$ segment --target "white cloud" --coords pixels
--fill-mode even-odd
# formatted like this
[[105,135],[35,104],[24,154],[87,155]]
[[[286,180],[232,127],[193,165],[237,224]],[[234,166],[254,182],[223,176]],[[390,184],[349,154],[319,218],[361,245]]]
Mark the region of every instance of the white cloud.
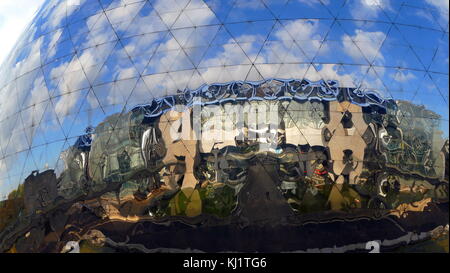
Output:
[[[39,75],[37,71],[25,74],[25,72],[31,71],[40,65],[40,52],[39,50],[43,40],[40,38],[31,46],[28,57],[19,62],[12,69],[12,74],[23,75],[14,83],[8,85],[9,90],[5,90],[5,94],[10,94],[11,99],[4,101],[1,106],[1,116],[3,117],[11,116],[19,111],[19,106],[31,106],[44,100],[44,96],[48,93],[42,76]],[[40,116],[42,116],[42,112],[40,110],[35,117],[33,117],[33,113],[22,112],[22,119],[26,125],[30,125],[33,118]],[[7,143],[11,136],[11,132],[7,131],[0,131],[0,143]],[[15,145],[8,145],[15,148],[15,152],[22,150],[25,146],[20,142]],[[27,109],[37,109],[37,107],[35,106]],[[15,123],[16,128],[22,128]],[[16,139],[11,138],[12,141],[16,141]]]
[[399,82],[405,82],[410,81],[416,79],[416,76],[412,73],[408,71],[405,72],[399,71],[391,76],[393,79]]
[[[317,52],[321,46],[323,38],[320,34],[319,27],[319,21],[313,20],[296,20],[285,24],[284,29],[280,30],[274,35],[281,40],[286,48],[285,50],[289,48],[292,48],[293,44],[301,48],[301,52],[311,59],[317,54]],[[326,54],[328,49],[322,45],[320,54]],[[300,57],[296,54],[298,56],[290,56],[297,59]]]
[[449,18],[449,1],[445,0],[425,0],[425,1],[439,11],[440,15],[441,19],[440,17],[441,24],[442,26],[446,26],[448,30],[448,26],[447,26]]
[[381,7],[385,7],[388,3],[388,1],[378,0],[362,0],[361,3],[367,7],[370,8],[374,8],[379,6]]
[[0,35],[1,39],[0,46],[0,66],[7,55],[11,50],[14,45],[17,41],[21,33],[23,32],[35,13],[44,1],[45,0],[0,0]]
[[[80,5],[82,5],[86,0],[69,1],[53,0],[52,4],[47,5],[47,9],[45,12],[45,17],[47,18],[47,22],[43,25],[51,31],[60,26],[60,24],[65,17],[69,17],[72,13],[79,9]],[[46,16],[48,13],[48,17]]]
[[31,143],[35,134],[37,128],[46,109],[49,97],[48,91],[42,74],[36,78],[33,84],[33,88],[30,95],[27,99],[27,101],[24,105],[30,107],[21,113],[23,123],[23,127],[27,138]]
[[428,3],[436,8],[440,11],[444,13],[448,13],[449,11],[449,2],[444,0],[424,0]]
[[344,35],[342,39],[343,46],[345,52],[355,60],[365,62],[366,64],[370,64],[376,59],[383,61],[384,57],[381,52],[379,52],[381,46],[384,40],[385,40],[386,34],[382,32],[366,32],[362,30],[358,29],[354,31],[357,33],[352,36]]
[[374,19],[378,17],[380,13],[391,9],[390,2],[389,0],[357,0],[355,1],[350,1],[351,5],[349,7],[350,12],[354,19],[359,19],[363,20],[370,19]]
[[49,50],[47,55],[46,58],[51,58],[56,54],[57,46],[56,44],[61,36],[62,32],[62,29],[59,29],[53,33],[51,40],[48,46]]
[[[205,67],[218,66],[229,65],[250,64],[252,59],[253,60],[256,58],[257,50],[254,45],[254,42],[258,39],[258,35],[241,35],[241,36],[228,40],[227,43],[222,46],[222,51],[217,53],[216,56],[202,61],[199,67]],[[234,41],[237,40],[239,44]]]

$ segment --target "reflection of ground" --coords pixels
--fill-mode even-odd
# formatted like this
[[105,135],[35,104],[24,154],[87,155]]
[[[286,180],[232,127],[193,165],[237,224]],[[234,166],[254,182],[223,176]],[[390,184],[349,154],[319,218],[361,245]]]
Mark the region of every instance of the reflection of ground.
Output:
[[[277,196],[271,196],[271,184],[267,183],[261,190],[268,191],[271,198],[255,200],[260,206],[254,206],[243,211],[243,215],[256,214],[252,222],[237,219],[223,222],[218,221],[211,217],[201,216],[195,219],[183,217],[174,217],[167,221],[156,221],[149,219],[143,219],[135,221],[131,219],[101,219],[92,211],[81,208],[73,209],[71,215],[66,224],[66,228],[61,237],[61,241],[46,250],[50,252],[56,251],[63,242],[74,240],[78,241],[92,230],[98,230],[106,239],[106,243],[100,247],[94,247],[83,239],[80,243],[81,251],[90,252],[138,252],[179,251],[190,252],[195,250],[209,252],[233,251],[244,252],[270,252],[308,250],[313,251],[326,250],[339,252],[357,250],[364,251],[365,243],[372,240],[391,241],[392,245],[388,248],[381,249],[388,252],[397,251],[396,245],[403,244],[397,239],[403,237],[412,238],[410,231],[421,232],[428,232],[435,226],[448,224],[448,203],[440,206],[431,205],[421,212],[411,212],[399,218],[386,212],[376,217],[369,217],[363,210],[350,213],[330,211],[318,217],[314,215],[299,217],[295,216],[289,217],[284,222],[280,221],[283,215],[290,216],[282,205],[277,205]],[[272,213],[279,212],[281,216],[271,219],[269,224],[260,225],[259,221],[267,208]],[[260,190],[251,187],[242,191],[256,192]],[[263,166],[256,164],[254,171],[260,172]],[[432,252],[439,252],[436,247]],[[251,201],[251,194],[249,199],[243,202]],[[415,245],[410,245],[413,250]],[[424,240],[419,238],[414,240]]]
[[[436,239],[432,239],[422,242],[410,245],[399,247],[395,249],[390,250],[389,252],[394,253],[449,253],[449,239],[448,234]],[[114,248],[111,246],[104,246],[100,247],[94,246],[87,241],[83,241],[80,244],[80,253],[113,253],[125,251],[128,248],[124,247],[121,250],[119,247],[121,245],[116,243]],[[169,249],[159,249],[154,252],[162,252],[169,251]],[[136,247],[135,251],[139,251],[139,249],[143,251],[150,251],[143,248]]]
[[434,238],[423,242],[412,245],[404,246],[394,250],[391,252],[398,253],[449,253],[449,237],[448,232],[447,234],[438,238]]
[[257,222],[263,220],[278,221],[284,217],[291,216],[293,212],[288,203],[277,188],[275,181],[279,181],[277,174],[276,166],[273,164],[263,164],[260,159],[256,158],[254,164],[249,169],[248,181],[240,193],[239,202],[239,206],[241,210],[240,216],[251,222]]
[[[147,209],[162,191],[152,191],[146,199],[140,201],[135,199],[132,191],[122,191],[117,197],[115,188],[108,189],[108,193],[96,198],[91,197],[86,201],[79,200],[73,205],[57,206],[33,218],[31,236],[25,229],[14,234],[15,238],[9,238],[7,242],[17,242],[7,247],[20,252],[57,252],[69,241],[80,241],[81,251],[130,251],[149,252],[159,249],[183,250],[188,251],[195,249],[210,252],[224,251],[261,252],[295,251],[310,249],[322,249],[337,246],[338,250],[364,249],[364,242],[372,240],[392,240],[397,245],[396,239],[412,233],[428,232],[438,226],[448,224],[448,203],[435,203],[429,198],[398,206],[393,211],[372,209],[332,210],[295,214],[278,188],[279,178],[273,159],[260,155],[252,158],[249,168],[249,180],[239,192],[237,214],[220,220],[206,213],[190,218],[188,214],[170,214],[157,219],[149,214]],[[92,230],[99,230],[110,242],[106,249],[97,249],[85,244],[83,237]],[[395,250],[394,245],[390,245],[389,252]]]
[[[357,250],[364,251],[365,243],[372,240],[389,240],[396,243],[384,252],[396,251],[395,245],[402,243],[396,240],[414,232],[428,232],[437,226],[448,224],[448,203],[439,205],[429,204],[419,211],[411,211],[399,217],[382,210],[378,216],[368,214],[371,210],[355,210],[349,213],[342,211],[329,211],[319,214],[291,215],[288,204],[282,203],[283,197],[277,195],[276,185],[268,179],[252,185],[257,180],[249,182],[250,187],[241,189],[244,197],[250,192],[248,199],[242,198],[242,202],[254,202],[259,205],[249,206],[245,205],[240,216],[252,216],[251,221],[243,218],[218,220],[214,217],[203,215],[193,218],[177,216],[158,221],[150,217],[144,218],[125,217],[130,211],[123,211],[110,218],[101,218],[93,206],[82,206],[78,203],[65,212],[69,219],[61,220],[64,226],[51,224],[57,231],[49,233],[44,239],[44,243],[38,252],[57,252],[69,241],[79,241],[81,252],[132,252],[179,251],[190,252],[194,250],[209,252],[234,251],[243,252],[274,252],[285,251],[289,252],[302,250],[317,251],[322,250],[339,252]],[[106,243],[99,247],[90,245],[85,238],[93,229],[106,238]],[[267,177],[266,170],[271,173],[270,169],[256,162],[251,168],[255,179],[261,176]],[[275,216],[262,225],[260,221],[266,212]],[[255,194],[261,195],[265,198],[253,198]],[[45,221],[47,215],[41,215],[40,220]],[[23,247],[17,246],[12,248],[20,251]],[[32,242],[25,240],[22,245]],[[109,203],[115,203],[112,198]],[[264,186],[254,187],[260,184]]]
[[[85,247],[86,251],[108,252],[112,251],[121,252],[175,252],[179,251],[188,252],[196,251],[215,252],[227,251],[248,252],[277,252],[282,251],[293,252],[301,250],[316,251],[334,251],[339,252],[356,250],[363,251],[367,240],[380,240],[394,242],[405,234],[392,219],[384,218],[377,220],[360,218],[352,221],[335,219],[321,222],[309,222],[302,225],[280,224],[271,226],[267,225],[262,226],[255,224],[251,224],[243,228],[235,224],[212,226],[205,225],[197,226],[192,226],[178,222],[174,222],[163,224],[157,224],[147,221],[143,221],[135,223],[120,221],[103,221],[94,227],[107,237],[106,244],[99,248],[90,246],[85,240],[80,243],[81,248]],[[382,252],[389,252],[396,251],[395,247],[381,248]],[[417,245],[409,245],[413,249]],[[88,218],[86,214],[81,218]]]

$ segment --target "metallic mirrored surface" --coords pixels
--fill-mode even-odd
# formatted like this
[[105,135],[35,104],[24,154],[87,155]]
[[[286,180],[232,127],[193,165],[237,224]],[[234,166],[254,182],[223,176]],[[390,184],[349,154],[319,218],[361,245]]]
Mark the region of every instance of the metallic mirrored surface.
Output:
[[[100,249],[116,249],[121,234],[128,233],[148,250],[158,248],[139,236],[146,233],[145,223],[181,223],[207,226],[245,226],[254,223],[293,223],[299,225],[302,221],[335,218],[401,219],[430,207],[448,206],[448,3],[425,0],[402,1],[398,0],[310,0],[81,0],[77,1],[47,0],[0,68],[0,251],[37,252],[60,252],[68,242],[88,241]],[[396,230],[381,236],[369,232],[360,238],[390,240],[404,235]],[[417,218],[434,227],[449,225],[436,208],[436,219]],[[133,223],[133,233],[124,227],[113,232],[107,224],[114,221]],[[298,243],[298,249],[334,247],[332,239],[317,246]],[[109,247],[92,240],[90,233],[109,238]],[[236,250],[232,244],[213,250],[200,244],[199,249],[210,251]],[[69,234],[68,225],[79,227],[77,239]],[[260,251],[282,250],[277,248],[253,246]],[[179,248],[169,240],[161,245],[170,248]],[[361,239],[350,238],[346,244],[362,243]],[[88,213],[87,223],[74,219]],[[98,229],[88,229],[91,223],[102,223]],[[51,225],[50,231],[36,220]],[[142,233],[134,231],[142,224]]]

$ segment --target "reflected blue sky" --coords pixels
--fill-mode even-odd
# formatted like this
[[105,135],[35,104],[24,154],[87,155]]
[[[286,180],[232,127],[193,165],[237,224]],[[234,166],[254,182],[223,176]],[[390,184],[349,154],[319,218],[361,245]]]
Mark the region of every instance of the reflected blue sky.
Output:
[[375,91],[386,98],[405,100],[424,105],[441,116],[441,131],[448,138],[448,2],[437,0],[414,0],[410,1],[390,0],[217,0],[83,0],[77,1],[47,0],[0,68],[0,196],[7,194],[34,169],[60,168],[59,153],[71,146],[88,125],[96,125],[112,114],[128,110],[138,104],[149,102],[154,98],[174,94],[178,90],[195,89],[204,84],[219,83],[239,80],[258,81],[272,78],[322,80],[337,80],[341,87],[355,87]]

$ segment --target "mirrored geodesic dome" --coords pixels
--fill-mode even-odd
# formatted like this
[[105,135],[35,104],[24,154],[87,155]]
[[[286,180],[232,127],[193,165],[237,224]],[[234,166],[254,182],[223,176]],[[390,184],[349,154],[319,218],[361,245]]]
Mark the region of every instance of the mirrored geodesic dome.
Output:
[[[229,243],[216,250],[203,244],[179,246],[169,239],[156,243],[128,230],[142,224],[143,234],[153,234],[143,226],[175,220],[190,224],[219,225],[224,223],[235,232],[235,227],[263,223],[295,223],[300,229],[286,232],[292,236],[288,251],[332,247],[340,233],[308,244],[298,219],[352,218],[377,219],[385,217],[404,219],[410,210],[422,211],[431,205],[436,211],[436,219],[416,218],[434,227],[448,223],[438,206],[448,203],[448,2],[443,0],[131,0],[47,0],[0,68],[0,251],[60,251],[68,241],[92,241],[87,233],[111,238],[126,233],[149,249],[162,245],[171,248],[196,248],[208,251],[266,251],[283,250],[276,246],[248,245],[248,250]],[[348,237],[346,244],[400,237],[406,233],[389,226],[384,236],[369,228],[358,238]],[[64,227],[69,224],[80,229],[78,239]],[[88,222],[76,222],[74,215],[84,215]],[[86,227],[96,222],[100,223],[94,231]],[[121,222],[123,226],[111,226],[111,221]],[[319,223],[316,229],[318,238],[322,235]],[[34,225],[37,218],[43,225]]]

